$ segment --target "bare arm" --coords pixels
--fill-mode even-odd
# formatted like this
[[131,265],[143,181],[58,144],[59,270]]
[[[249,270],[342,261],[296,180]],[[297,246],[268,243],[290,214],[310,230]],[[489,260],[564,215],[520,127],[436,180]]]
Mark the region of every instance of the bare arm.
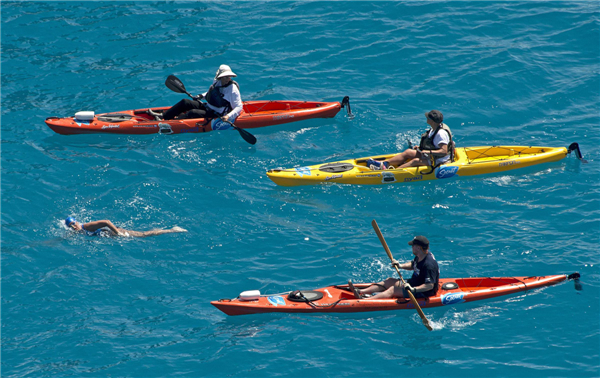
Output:
[[426,153],[427,153],[431,155],[446,155],[448,152],[448,148],[447,144],[441,144],[440,142],[440,148],[438,149],[432,150],[428,150],[422,151]]
[[414,287],[416,293],[417,292],[425,292],[433,289],[434,285],[433,283],[427,283]]
[[113,233],[117,235],[120,234],[119,229],[118,230],[110,220],[100,220],[98,221],[89,222],[82,225],[84,226],[85,230],[93,232],[101,228],[106,227],[110,229]]

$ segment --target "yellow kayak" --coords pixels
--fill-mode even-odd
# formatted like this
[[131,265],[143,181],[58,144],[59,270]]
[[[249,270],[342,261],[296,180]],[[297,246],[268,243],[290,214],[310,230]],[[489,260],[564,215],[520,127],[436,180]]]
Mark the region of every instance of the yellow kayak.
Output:
[[[577,143],[573,143],[568,149],[563,147],[499,146],[467,147],[455,148],[453,162],[444,164],[437,167],[426,166],[380,170],[372,170],[366,166],[366,161],[369,157],[288,169],[279,168],[269,170],[266,175],[275,183],[282,186],[290,186],[311,185],[325,183],[372,185],[419,182],[433,180],[441,180],[461,177],[497,173],[544,163],[559,161],[564,158],[573,150],[577,151],[577,155],[581,160],[581,155]],[[388,154],[369,158],[380,161],[390,158],[396,154]]]

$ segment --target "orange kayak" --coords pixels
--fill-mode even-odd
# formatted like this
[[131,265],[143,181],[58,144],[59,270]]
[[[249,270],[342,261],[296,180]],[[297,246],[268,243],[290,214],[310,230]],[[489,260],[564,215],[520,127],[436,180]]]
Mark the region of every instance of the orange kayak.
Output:
[[[196,119],[190,119],[158,121],[146,112],[150,109],[155,112],[162,112],[170,107],[158,107],[123,111],[111,113],[97,114],[93,112],[79,112],[75,117],[50,117],[45,120],[46,124],[55,132],[63,135],[101,133],[116,134],[153,134],[160,133],[165,134],[198,133],[208,132],[216,129],[221,130],[231,128],[218,120],[207,122],[204,118]],[[249,101],[244,103],[242,112],[235,122],[236,126],[242,129],[270,126],[316,118],[333,118],[344,106],[350,111],[349,102],[346,96],[342,102],[279,101]]]
[[[347,313],[394,310],[415,309],[408,299],[376,299],[370,300],[356,299],[347,285],[336,285],[309,291],[299,291],[269,295],[262,295],[257,291],[250,291],[244,292],[234,299],[222,299],[210,303],[228,315],[240,315],[277,312],[284,313]],[[440,279],[437,295],[427,298],[416,298],[422,309],[452,305],[503,296],[556,284],[566,280],[579,279],[579,272],[568,275],[534,276],[530,277],[489,277],[467,278],[452,278]],[[366,288],[372,284],[353,284],[358,288]]]

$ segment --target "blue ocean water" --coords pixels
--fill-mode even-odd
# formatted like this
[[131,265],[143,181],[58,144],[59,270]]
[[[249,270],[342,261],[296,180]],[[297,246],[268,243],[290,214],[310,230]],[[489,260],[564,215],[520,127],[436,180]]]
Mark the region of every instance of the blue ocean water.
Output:
[[[2,373],[3,377],[110,376],[153,377],[370,376],[529,377],[600,376],[600,273],[599,268],[600,182],[598,118],[600,114],[600,6],[595,2],[1,2],[2,279]],[[376,281],[395,274],[369,222],[376,218],[397,260],[412,257],[406,242],[418,233],[428,236],[444,277],[544,275],[581,272],[583,291],[575,291],[571,282],[514,296],[424,311],[436,328],[428,333],[415,313],[406,311],[345,315],[261,315],[228,318],[208,303],[254,288],[268,294],[340,283]],[[46,116],[69,116],[82,109],[103,112],[174,104],[183,97],[163,87],[167,75],[176,74],[193,94],[206,90],[219,64],[229,64],[238,75],[243,100],[280,99],[338,101],[350,95],[354,120],[340,113],[336,117],[252,130],[259,143],[250,147],[234,131],[172,136],[57,135],[43,124]],[[374,187],[337,185],[291,188],[278,187],[264,175],[269,168],[297,166],[404,150],[426,128],[423,111],[441,109],[459,146],[500,145],[566,146],[578,141],[588,165],[570,156],[562,161],[500,175],[469,178],[449,182]],[[93,238],[70,234],[61,224],[68,214],[85,221],[108,219],[122,227],[139,230],[180,225],[190,232],[146,238]]]

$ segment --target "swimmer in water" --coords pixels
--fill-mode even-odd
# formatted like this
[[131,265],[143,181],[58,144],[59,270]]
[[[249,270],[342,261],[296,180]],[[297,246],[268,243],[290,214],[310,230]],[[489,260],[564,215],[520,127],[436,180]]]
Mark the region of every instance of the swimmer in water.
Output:
[[88,222],[83,224],[76,221],[76,219],[72,217],[67,217],[64,224],[69,228],[76,231],[85,233],[90,236],[106,233],[111,236],[142,237],[172,233],[187,232],[187,230],[176,226],[170,229],[157,229],[146,231],[134,231],[116,227],[110,220],[103,220]]

